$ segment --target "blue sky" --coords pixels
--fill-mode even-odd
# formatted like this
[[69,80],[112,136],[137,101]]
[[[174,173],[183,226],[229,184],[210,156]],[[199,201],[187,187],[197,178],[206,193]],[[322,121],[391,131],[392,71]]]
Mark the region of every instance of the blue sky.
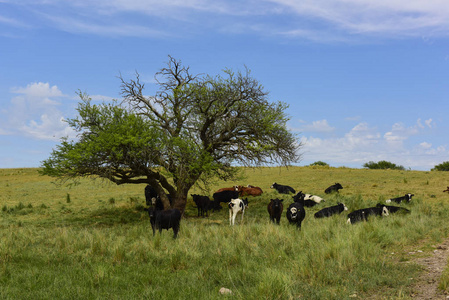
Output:
[[77,90],[88,93],[96,102],[119,98],[120,82],[117,76],[131,79],[137,70],[146,84],[148,96],[156,92],[153,75],[166,64],[169,54],[190,67],[192,73],[219,74],[223,69],[244,70],[246,65],[270,93],[270,100],[288,102],[289,128],[297,133],[304,144],[302,166],[321,160],[333,166],[362,167],[365,162],[385,160],[416,170],[429,170],[437,164],[449,160],[449,121],[447,117],[449,109],[449,2],[442,0],[301,0],[241,0],[237,1],[173,0],[162,1],[123,0],[0,0],[0,168],[38,167],[63,136],[75,136],[63,119],[76,116]]

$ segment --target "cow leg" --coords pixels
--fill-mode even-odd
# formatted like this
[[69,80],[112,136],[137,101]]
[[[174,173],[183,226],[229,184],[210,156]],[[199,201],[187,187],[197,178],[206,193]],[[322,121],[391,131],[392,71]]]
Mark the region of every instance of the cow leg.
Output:
[[180,227],[177,226],[173,227],[174,236],[173,237],[175,240],[177,238],[178,230],[179,232],[179,228]]
[[153,224],[151,224],[153,233],[153,237],[155,234],[155,225]]

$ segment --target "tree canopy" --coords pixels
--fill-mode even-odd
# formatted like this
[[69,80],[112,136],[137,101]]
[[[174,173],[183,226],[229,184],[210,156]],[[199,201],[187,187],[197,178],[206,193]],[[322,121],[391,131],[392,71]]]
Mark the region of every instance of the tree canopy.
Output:
[[234,165],[252,166],[271,165],[287,165],[299,161],[301,144],[293,133],[289,132],[286,125],[288,118],[285,112],[288,106],[283,102],[268,102],[268,94],[257,80],[251,77],[248,69],[243,73],[226,69],[223,76],[191,75],[188,68],[179,61],[170,56],[167,66],[154,75],[159,89],[153,97],[144,94],[145,85],[141,81],[138,73],[134,79],[126,80],[120,76],[123,100],[110,103],[93,104],[87,94],[79,92],[78,117],[68,120],[68,124],[79,133],[76,140],[63,139],[47,160],[42,161],[42,174],[67,179],[94,175],[108,179],[117,184],[129,184],[148,183],[158,191],[166,208],[170,206],[166,192],[175,200],[173,206],[184,210],[189,189],[199,180],[217,176],[223,179],[233,178],[235,171]]
[[397,165],[393,163],[383,160],[382,161],[376,162],[371,161],[367,163],[366,163],[362,166],[369,169],[386,169],[401,170],[405,170],[405,168],[401,165]]

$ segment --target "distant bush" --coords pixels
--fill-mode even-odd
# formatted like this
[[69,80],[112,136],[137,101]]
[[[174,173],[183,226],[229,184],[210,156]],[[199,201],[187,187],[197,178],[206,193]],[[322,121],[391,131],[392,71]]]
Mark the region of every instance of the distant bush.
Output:
[[370,169],[388,169],[401,170],[405,170],[405,168],[403,166],[399,165],[386,161],[380,161],[376,163],[376,162],[371,161],[369,162],[364,164],[363,167]]
[[449,171],[449,161],[445,161],[447,162],[444,162],[438,165],[434,165],[436,166],[431,170],[434,171]]
[[308,166],[328,166],[330,165],[325,162],[321,161],[317,161],[313,163]]

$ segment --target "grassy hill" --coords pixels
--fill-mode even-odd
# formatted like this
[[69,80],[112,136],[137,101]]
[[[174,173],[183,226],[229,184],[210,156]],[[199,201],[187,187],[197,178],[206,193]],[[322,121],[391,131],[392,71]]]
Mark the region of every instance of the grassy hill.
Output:
[[[313,167],[293,167],[289,168],[242,168],[242,179],[234,182],[216,182],[207,189],[210,196],[217,188],[239,184],[260,186],[264,191],[263,196],[249,198],[250,203],[242,224],[238,215],[234,228],[229,226],[227,208],[211,214],[210,218],[198,218],[196,209],[190,199],[177,241],[172,239],[172,232],[165,231],[153,237],[145,205],[143,185],[129,185],[117,186],[103,180],[81,179],[78,184],[69,186],[55,184],[53,178],[38,175],[38,169],[0,169],[0,284],[0,299],[93,298],[148,299],[215,299],[224,298],[218,292],[221,287],[229,288],[238,299],[344,299],[355,295],[360,298],[376,295],[380,298],[406,299],[410,293],[410,286],[421,269],[411,262],[410,251],[420,248],[422,257],[432,252],[434,245],[449,235],[448,211],[449,195],[442,192],[449,184],[447,172],[432,172]],[[270,224],[266,207],[270,199],[276,197],[284,198],[285,207],[292,201],[291,196],[279,195],[269,188],[273,182],[290,185],[298,191],[316,194],[326,199],[326,203],[307,209],[301,232],[287,222],[284,211],[280,226]],[[346,224],[346,213],[323,220],[315,220],[312,214],[323,207],[343,202],[352,210],[369,206],[410,192],[416,194],[411,203],[404,206],[413,211],[407,215],[393,215],[354,225]],[[336,182],[342,183],[343,189],[339,194],[325,195],[323,189]],[[198,187],[190,193],[204,193]],[[443,278],[441,286],[445,288],[447,278]]]

